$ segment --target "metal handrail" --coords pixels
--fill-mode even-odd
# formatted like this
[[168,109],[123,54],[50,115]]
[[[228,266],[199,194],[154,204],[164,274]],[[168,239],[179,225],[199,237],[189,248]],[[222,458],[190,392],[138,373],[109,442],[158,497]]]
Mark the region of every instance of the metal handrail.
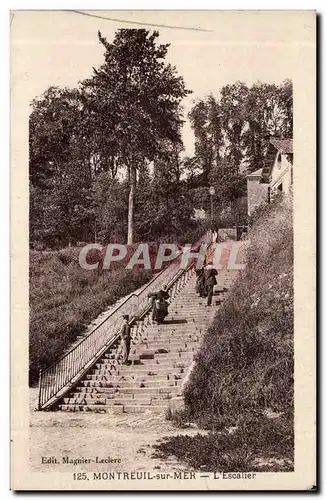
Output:
[[[128,314],[131,318],[131,323],[135,321],[145,310],[148,306],[148,293],[152,290],[156,290],[164,284],[169,284],[174,278],[177,279],[180,272],[179,265],[182,255],[180,255],[172,261],[170,265],[154,276],[152,280],[141,290],[130,295],[116,308],[108,316],[77,344],[46,369],[40,372],[39,387],[39,409],[44,409],[48,408],[71,388],[108,348],[119,336],[124,315]],[[211,232],[209,229],[195,245],[211,241]],[[111,331],[112,335],[108,336]]]

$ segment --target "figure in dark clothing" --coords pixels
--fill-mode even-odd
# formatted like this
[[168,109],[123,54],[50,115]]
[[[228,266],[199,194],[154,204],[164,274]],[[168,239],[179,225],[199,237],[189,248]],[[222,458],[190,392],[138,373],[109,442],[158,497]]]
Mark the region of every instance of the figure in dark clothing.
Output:
[[168,304],[169,306],[168,300],[170,296],[167,290],[167,286],[165,284],[160,291],[156,293],[151,293],[147,296],[152,299],[153,306],[152,315],[152,320],[158,323],[162,323],[167,315],[168,313]]
[[170,296],[167,290],[167,286],[165,284],[159,292],[158,291],[157,297],[160,301],[161,300],[167,301],[170,297]]
[[216,277],[217,275],[217,270],[211,267],[209,267],[209,268],[205,270],[205,285],[207,296],[207,306],[211,306],[214,289],[214,287],[217,283]]
[[122,362],[123,364],[127,364],[129,356],[130,351],[131,339],[131,329],[129,323],[129,315],[124,315],[123,318],[124,321],[121,330],[122,353]]
[[197,277],[195,289],[196,291],[196,293],[198,293],[200,297],[204,297],[205,295],[205,276],[204,269],[197,269],[196,272]]

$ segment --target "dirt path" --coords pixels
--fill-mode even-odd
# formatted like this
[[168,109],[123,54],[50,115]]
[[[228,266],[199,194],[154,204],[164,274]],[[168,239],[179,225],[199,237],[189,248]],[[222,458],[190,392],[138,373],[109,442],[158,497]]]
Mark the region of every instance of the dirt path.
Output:
[[[39,412],[34,410],[37,397],[37,390],[31,389],[30,445],[30,458],[32,469],[39,471],[75,472],[90,471],[151,471],[155,469],[170,470],[189,470],[189,468],[173,460],[164,462],[152,457],[154,451],[152,445],[158,442],[164,436],[170,436],[180,434],[194,435],[198,433],[198,429],[177,429],[161,414],[124,414],[120,415],[92,413]],[[109,457],[117,461],[109,463],[88,463],[76,466],[62,463],[62,458],[67,456],[74,459],[90,458],[96,460],[96,456],[103,460]],[[42,457],[52,457],[57,457],[58,464],[42,464]]]

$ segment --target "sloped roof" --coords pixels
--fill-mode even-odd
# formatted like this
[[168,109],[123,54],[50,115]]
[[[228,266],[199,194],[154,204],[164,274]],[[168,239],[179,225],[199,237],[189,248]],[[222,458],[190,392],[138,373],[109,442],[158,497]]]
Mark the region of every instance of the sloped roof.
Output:
[[253,172],[252,172],[246,176],[248,177],[246,178],[250,177],[260,177],[263,169],[261,168]]
[[278,151],[283,154],[293,154],[293,140],[292,138],[284,139],[271,138],[269,143],[273,144]]

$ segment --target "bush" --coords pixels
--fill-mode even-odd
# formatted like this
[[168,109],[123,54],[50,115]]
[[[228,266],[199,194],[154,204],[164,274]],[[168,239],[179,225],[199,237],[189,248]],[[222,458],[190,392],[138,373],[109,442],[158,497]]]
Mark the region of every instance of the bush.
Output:
[[216,211],[217,212],[214,218],[214,228],[230,228],[236,226],[244,226],[248,224],[247,206],[247,197],[243,195],[243,197],[235,199],[227,208],[221,207],[217,208]]
[[217,315],[212,326],[205,337],[202,347],[197,357],[197,363],[185,392],[186,403],[193,416],[199,417],[202,413],[216,415],[239,415],[248,411],[268,409],[286,411],[292,408],[293,402],[293,240],[291,207],[287,202],[283,202],[268,207],[252,230],[250,235],[251,243],[247,256],[247,265]]
[[211,472],[232,472],[293,471],[294,449],[294,438],[291,420],[285,415],[272,420],[264,416],[239,419],[235,427],[218,432],[210,432],[206,435],[199,433],[195,436],[181,435],[165,438],[161,443],[154,445],[155,452],[153,457],[161,459],[167,459],[173,456],[189,465],[196,470]]

